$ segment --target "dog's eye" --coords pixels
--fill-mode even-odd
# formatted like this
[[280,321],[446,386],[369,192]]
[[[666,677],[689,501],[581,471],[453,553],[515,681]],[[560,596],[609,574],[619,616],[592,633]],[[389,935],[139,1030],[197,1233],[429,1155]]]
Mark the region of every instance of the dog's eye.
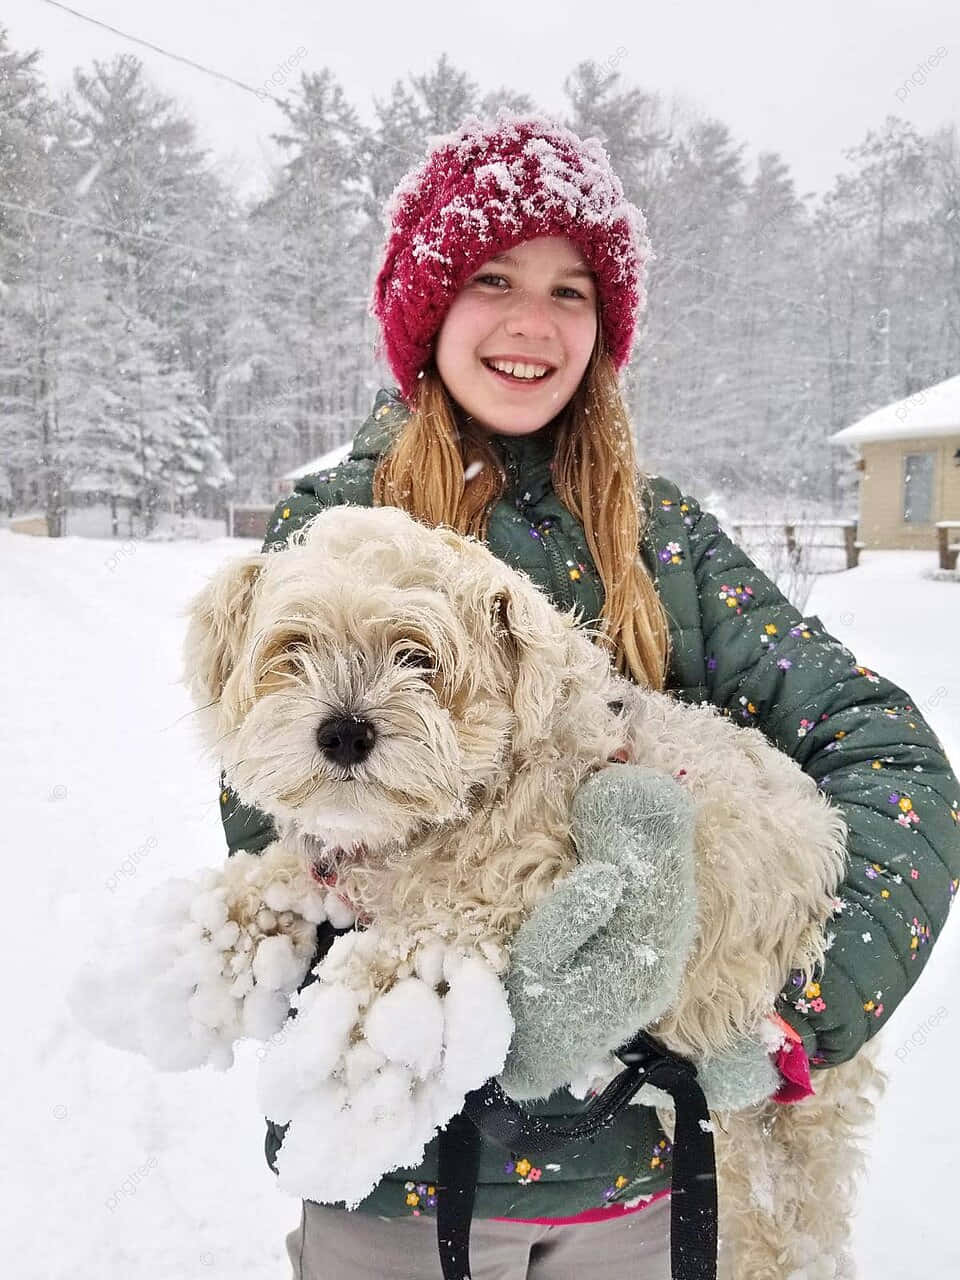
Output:
[[423,648],[407,647],[398,652],[397,659],[399,665],[412,667],[431,672],[435,669],[433,656]]

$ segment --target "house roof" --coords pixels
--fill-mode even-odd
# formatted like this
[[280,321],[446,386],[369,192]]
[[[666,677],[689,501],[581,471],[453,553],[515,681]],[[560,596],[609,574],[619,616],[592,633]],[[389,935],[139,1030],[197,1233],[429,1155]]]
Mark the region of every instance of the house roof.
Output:
[[960,375],[948,379],[875,411],[829,437],[831,444],[851,444],[916,437],[960,435]]
[[347,442],[324,454],[310,460],[299,467],[286,473],[280,477],[281,481],[292,483],[300,477],[327,470],[335,466],[345,459],[351,451],[352,441]]

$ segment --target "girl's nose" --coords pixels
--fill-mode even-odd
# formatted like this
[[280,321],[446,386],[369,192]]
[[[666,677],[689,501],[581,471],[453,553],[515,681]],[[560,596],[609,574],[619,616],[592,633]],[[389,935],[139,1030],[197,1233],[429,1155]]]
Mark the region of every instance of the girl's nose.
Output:
[[520,336],[541,338],[553,336],[556,327],[549,313],[549,301],[529,293],[518,292],[510,308],[505,321],[506,331],[512,336]]

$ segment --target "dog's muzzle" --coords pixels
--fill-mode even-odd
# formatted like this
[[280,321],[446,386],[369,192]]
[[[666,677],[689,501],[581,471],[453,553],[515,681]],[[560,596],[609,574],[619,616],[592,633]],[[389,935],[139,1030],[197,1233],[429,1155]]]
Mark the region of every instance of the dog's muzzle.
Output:
[[370,721],[356,716],[338,716],[326,720],[317,730],[317,739],[320,749],[331,762],[347,767],[362,762],[370,753],[377,740],[376,729]]

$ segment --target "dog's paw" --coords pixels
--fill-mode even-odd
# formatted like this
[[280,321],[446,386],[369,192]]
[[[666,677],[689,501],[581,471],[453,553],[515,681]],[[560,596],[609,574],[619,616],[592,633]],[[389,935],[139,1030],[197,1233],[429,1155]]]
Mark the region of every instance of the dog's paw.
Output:
[[[435,1131],[461,1109],[465,1095],[502,1068],[513,1029],[504,989],[493,966],[480,956],[461,954],[441,943],[429,942],[389,989],[381,992],[369,978],[387,964],[375,926],[365,931],[339,936],[316,970],[317,980],[297,996],[297,1012],[284,1029],[283,1038],[266,1052],[260,1072],[259,1100],[264,1113],[277,1124],[290,1124],[276,1160],[282,1188],[318,1202],[358,1204],[390,1169],[418,1164]],[[350,1146],[351,1161],[342,1161],[344,1145]]]
[[[194,880],[174,879],[157,886],[140,901],[132,918],[137,932],[131,941],[107,949],[80,969],[68,995],[76,1017],[90,1032],[112,1046],[145,1055],[159,1070],[178,1071],[208,1065],[225,1070],[233,1064],[233,1042],[245,1037],[268,1039],[281,1027],[289,1011],[289,998],[306,974],[315,949],[316,926],[288,910],[270,909],[245,877],[244,859],[256,860],[254,855],[240,854],[240,864],[202,871]],[[274,894],[274,907],[283,905]]]

